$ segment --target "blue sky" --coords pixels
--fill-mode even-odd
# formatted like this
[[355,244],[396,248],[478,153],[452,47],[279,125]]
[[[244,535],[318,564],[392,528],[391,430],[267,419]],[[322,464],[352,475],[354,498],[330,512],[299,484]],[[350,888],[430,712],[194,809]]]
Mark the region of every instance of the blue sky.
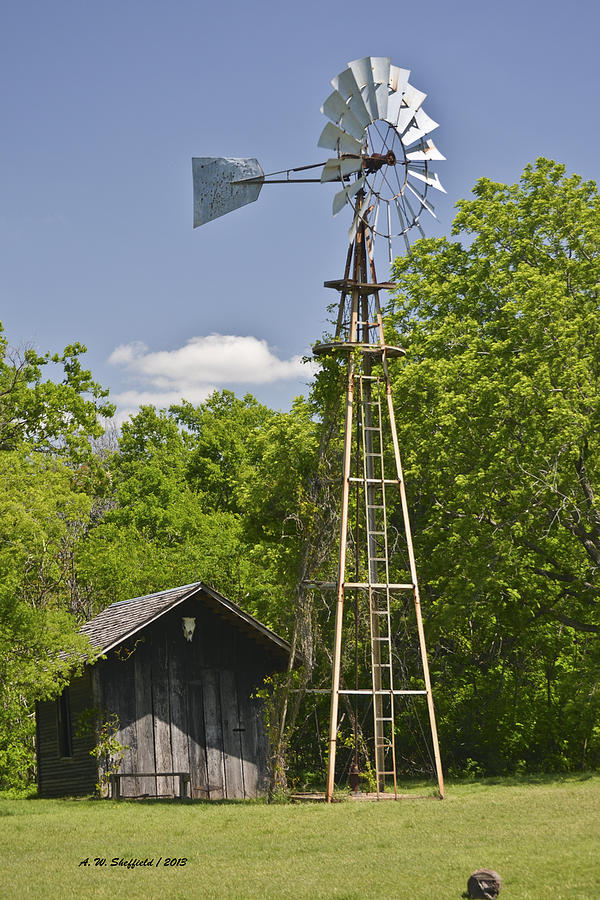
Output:
[[[265,186],[257,202],[193,231],[192,222],[191,156],[257,156],[266,172],[325,159],[316,144],[325,121],[319,107],[330,92],[330,79],[358,56],[389,56],[394,64],[411,69],[411,83],[429,94],[423,108],[441,125],[433,137],[448,160],[436,166],[448,194],[435,198],[439,221],[427,221],[429,235],[449,234],[455,201],[468,195],[478,176],[514,183],[527,163],[542,155],[557,159],[586,178],[598,179],[599,118],[597,59],[600,7],[594,2],[432,2],[425,4],[369,4],[355,0],[325,5],[308,0],[302,4],[128,0],[31,2],[5,0],[0,9],[1,138],[0,143],[0,317],[11,344],[55,351],[76,340],[88,345],[87,364],[119,403],[122,414],[140,402],[164,403],[181,394],[198,403],[212,387],[248,391],[275,408],[286,409],[311,376],[297,362],[327,326],[326,306],[336,297],[322,287],[323,281],[342,275],[349,213],[331,216],[332,185]],[[385,277],[385,258],[379,262],[379,277]]]

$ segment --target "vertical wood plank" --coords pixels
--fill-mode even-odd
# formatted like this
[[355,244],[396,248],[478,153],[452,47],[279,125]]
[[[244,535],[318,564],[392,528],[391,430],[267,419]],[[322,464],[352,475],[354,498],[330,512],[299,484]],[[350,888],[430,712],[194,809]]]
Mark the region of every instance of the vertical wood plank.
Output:
[[198,628],[198,618],[197,625],[189,651],[185,658],[185,689],[188,729],[188,746],[191,784],[190,793],[193,798],[208,799],[208,780],[204,723],[204,709],[202,685],[202,675],[200,645],[201,641],[201,633]]
[[249,698],[242,672],[238,674],[238,697],[240,716],[240,723],[241,749],[243,760],[244,782],[244,793],[246,798],[254,798],[258,796],[258,775],[256,763],[256,749],[254,745],[254,730],[250,723],[251,714]]
[[[157,773],[173,771],[171,742],[169,689],[168,652],[165,634],[155,633],[153,642],[152,665],[152,694],[155,756]],[[161,796],[173,796],[173,777],[157,777],[156,782],[156,795]]]
[[[169,674],[169,688],[171,719],[171,744],[173,771],[190,772],[190,764],[188,742],[188,726],[185,682],[186,676],[185,657],[192,649],[181,633],[176,632],[174,642],[171,646]],[[180,779],[176,778],[174,782],[174,788],[178,796],[181,789]]]
[[210,799],[223,799],[225,792],[223,749],[223,735],[221,719],[219,680],[219,672],[210,668],[204,671],[203,684],[204,717],[206,744],[206,753],[208,777],[208,790]]
[[191,796],[195,798],[208,799],[209,795],[205,737],[204,726],[204,709],[202,683],[200,679],[187,681],[188,746],[189,751],[191,786]]
[[[119,728],[115,737],[125,748],[122,761],[118,771],[125,774],[136,773],[137,737],[135,722],[135,696],[134,667],[132,657],[122,660],[112,653],[105,665],[107,669],[104,673],[103,681],[105,704],[102,721],[108,720],[115,711],[119,718]],[[125,778],[122,783],[122,796],[127,797],[138,796],[139,786],[136,778]]]
[[[137,647],[133,656],[134,663],[137,753],[134,769],[138,772],[155,772],[154,739],[152,705],[152,681],[151,650],[147,642],[140,642]],[[140,794],[154,795],[156,791],[155,778],[137,778]]]
[[251,687],[247,673],[241,672],[237,674],[240,721],[241,750],[243,758],[244,786],[244,793],[246,798],[255,798],[261,795],[261,772],[259,766],[260,751],[257,745],[258,739],[258,733],[255,718],[256,713],[251,696]]
[[228,799],[244,799],[244,786],[242,762],[241,734],[238,707],[238,699],[234,673],[227,670],[220,672],[221,713],[223,732],[224,763],[225,775],[225,794]]

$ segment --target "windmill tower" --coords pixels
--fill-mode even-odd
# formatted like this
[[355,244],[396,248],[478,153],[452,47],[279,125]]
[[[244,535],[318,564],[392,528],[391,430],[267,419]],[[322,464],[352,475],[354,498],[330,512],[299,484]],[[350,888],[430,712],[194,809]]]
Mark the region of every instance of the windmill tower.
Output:
[[[407,500],[396,428],[389,369],[390,360],[405,355],[402,349],[385,343],[380,294],[395,285],[377,280],[374,245],[384,243],[391,264],[393,240],[400,237],[409,250],[409,233],[415,228],[423,235],[419,219],[424,210],[434,215],[428,196],[430,189],[444,190],[429,163],[444,159],[428,136],[438,125],[421,109],[426,95],[409,84],[409,71],[390,64],[389,58],[368,57],[352,62],[331,82],[334,89],[321,108],[328,119],[318,145],[336,153],[327,162],[265,175],[256,159],[193,159],[195,226],[257,199],[263,184],[297,181],[337,182],[341,187],[333,199],[333,215],[350,205],[352,218],[343,278],[324,283],[340,295],[334,339],[314,346],[315,356],[335,354],[344,360],[346,379],[341,505],[337,577],[334,583],[314,583],[315,587],[336,592],[326,800],[333,800],[341,696],[366,697],[371,701],[373,724],[373,750],[377,797],[392,787],[397,798],[396,713],[399,698],[422,696],[426,701],[439,795],[444,797],[444,785]],[[345,611],[351,596],[355,611],[355,628],[361,615],[367,621],[370,682],[347,687],[342,675],[343,648],[349,627]],[[420,687],[402,685],[396,670],[396,619],[398,609],[404,609],[409,602],[420,664]],[[295,173],[320,168],[320,178],[298,178]],[[396,511],[394,528],[390,523],[390,506]]]

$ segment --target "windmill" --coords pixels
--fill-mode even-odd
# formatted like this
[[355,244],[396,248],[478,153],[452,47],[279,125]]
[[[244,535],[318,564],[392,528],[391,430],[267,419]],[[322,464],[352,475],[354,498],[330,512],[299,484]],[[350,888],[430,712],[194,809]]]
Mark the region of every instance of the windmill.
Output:
[[[378,798],[391,784],[398,797],[395,734],[397,699],[423,695],[426,701],[439,795],[445,793],[408,506],[396,428],[388,361],[404,355],[403,349],[385,342],[380,293],[394,289],[393,283],[377,281],[374,244],[384,242],[391,264],[394,239],[401,239],[409,252],[409,236],[415,229],[423,236],[420,220],[423,211],[435,215],[430,199],[431,190],[445,191],[430,164],[444,158],[428,136],[438,126],[421,108],[426,95],[409,84],[410,71],[392,65],[388,57],[367,57],[352,62],[331,82],[333,89],[321,108],[328,119],[317,144],[336,154],[323,162],[265,174],[257,159],[193,158],[194,228],[257,199],[265,184],[312,181],[338,183],[332,206],[335,216],[349,205],[352,215],[343,277],[324,284],[339,294],[336,329],[332,339],[314,346],[315,356],[340,355],[346,362],[346,384],[339,550],[336,581],[311,585],[336,594],[326,800],[333,799],[340,699],[344,694],[371,699],[376,788]],[[370,663],[370,685],[347,687],[342,675],[342,653],[345,630],[344,609],[348,596],[354,596],[355,618],[366,609]],[[420,687],[400,686],[394,671],[394,613],[409,597],[421,670]],[[398,566],[393,559],[389,511],[392,491],[399,500],[404,563]],[[319,178],[305,177],[310,170],[320,170]]]

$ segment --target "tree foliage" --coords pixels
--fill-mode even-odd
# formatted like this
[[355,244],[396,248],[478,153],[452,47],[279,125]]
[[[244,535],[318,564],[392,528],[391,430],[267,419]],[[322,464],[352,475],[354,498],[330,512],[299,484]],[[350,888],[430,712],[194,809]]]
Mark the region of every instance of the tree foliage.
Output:
[[[75,598],[73,548],[87,522],[92,500],[73,486],[73,473],[61,462],[22,448],[18,450],[0,452],[0,632],[0,784],[25,782],[31,774],[34,726],[32,701],[55,696],[68,679],[74,663],[90,645],[77,634],[77,622],[71,611]],[[63,654],[71,656],[70,663]]]
[[431,240],[418,242],[411,257],[395,262],[399,292],[391,304],[389,318],[409,354],[396,373],[394,392],[407,460],[407,479],[416,513],[414,526],[433,612],[447,741],[459,766],[469,757],[492,769],[539,765],[570,766],[600,759],[598,704],[600,516],[599,485],[600,201],[594,184],[566,174],[563,166],[542,159],[526,169],[519,184],[508,186],[481,179],[474,188],[474,199],[460,202],[453,233],[464,235],[463,241]]
[[[33,450],[59,453],[71,457],[89,451],[89,438],[99,436],[102,432],[99,416],[111,417],[115,409],[106,400],[108,392],[93,380],[90,372],[82,367],[80,358],[87,350],[80,342],[67,346],[62,354],[40,354],[31,348],[20,352],[9,347],[3,335],[3,329],[0,322],[0,451],[18,449],[25,441]],[[48,365],[61,367],[62,380],[43,379],[44,371]]]
[[[88,644],[77,634],[77,616],[85,616],[88,607],[80,587],[75,566],[75,551],[89,530],[94,494],[101,495],[105,479],[93,452],[92,440],[103,432],[99,417],[112,414],[112,407],[104,400],[107,394],[81,365],[80,358],[86,349],[78,343],[67,347],[62,354],[41,355],[30,348],[20,353],[10,349],[0,329],[0,784],[26,781],[33,769],[34,701],[58,694]],[[46,366],[59,366],[61,381],[43,378]]]

